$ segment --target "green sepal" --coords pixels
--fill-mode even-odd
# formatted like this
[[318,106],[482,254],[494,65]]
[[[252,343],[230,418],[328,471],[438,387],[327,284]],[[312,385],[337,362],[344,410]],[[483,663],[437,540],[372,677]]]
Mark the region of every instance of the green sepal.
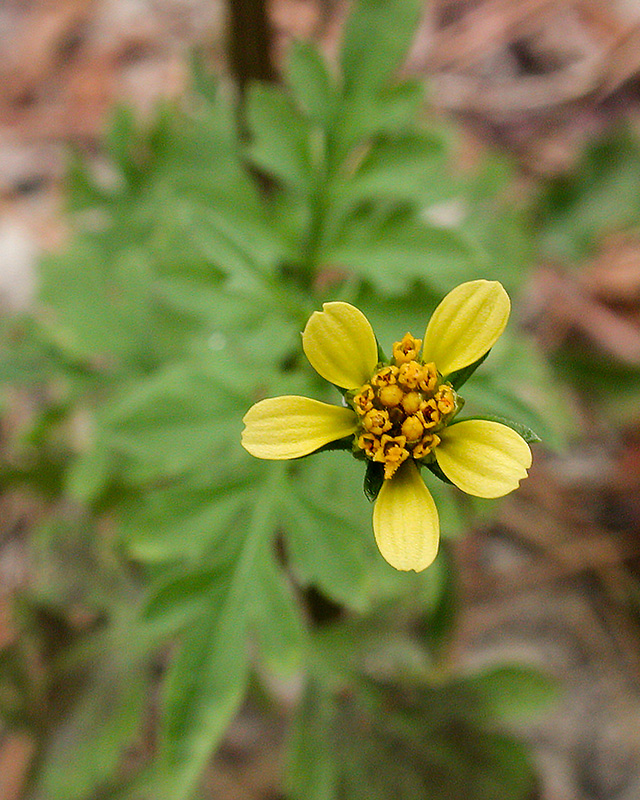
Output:
[[447,477],[439,466],[435,458],[433,461],[423,464],[423,466],[427,467],[432,473],[442,481],[450,485],[456,485]]
[[387,358],[376,336],[376,342],[378,354],[378,362],[384,364],[388,363]]
[[495,415],[475,415],[472,417],[467,417],[463,420],[455,420],[459,422],[470,420],[485,420],[500,423],[510,428],[520,435],[528,444],[541,442],[543,440],[532,429],[522,423],[517,422]]
[[363,489],[366,496],[372,502],[376,500],[384,481],[384,466],[382,463],[369,460],[367,464],[363,485]]
[[337,451],[339,450],[352,452],[353,446],[353,436],[347,437],[330,442],[322,446],[309,455],[313,455],[320,452],[331,451]]
[[353,390],[344,388],[332,383],[331,385],[335,387],[344,399],[345,398],[349,392],[353,392]]
[[475,371],[484,361],[488,356],[492,349],[489,349],[488,351],[473,363],[451,373],[445,377],[455,390],[459,389],[471,376]]

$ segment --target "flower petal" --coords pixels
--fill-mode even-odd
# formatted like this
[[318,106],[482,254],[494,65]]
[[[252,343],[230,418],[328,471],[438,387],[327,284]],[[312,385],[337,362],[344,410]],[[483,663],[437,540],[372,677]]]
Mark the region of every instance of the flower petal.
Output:
[[246,427],[242,435],[242,444],[249,453],[259,458],[277,460],[294,458],[306,455],[331,442],[354,433],[357,427],[356,416],[352,409],[328,404],[310,398],[295,396],[283,396],[263,400],[252,406],[243,418]]
[[384,481],[374,507],[373,518],[374,532],[377,544],[383,557],[396,569],[421,571],[432,563],[438,551],[439,537],[439,524],[437,510],[433,499],[413,461],[408,459],[398,470],[394,477]]
[[434,362],[441,373],[446,375],[473,363],[487,352],[503,332],[510,314],[510,300],[502,285],[496,281],[477,280],[461,284],[446,295],[436,309],[429,322],[426,330],[422,357],[425,362]]
[[434,451],[438,464],[446,476],[461,489],[469,494],[486,498],[501,497],[517,488],[521,479],[527,477],[527,469],[531,466],[532,458],[529,446],[519,434],[503,424],[487,420],[466,420],[450,425],[440,432],[441,442]]
[[370,378],[378,361],[378,351],[375,336],[370,323],[361,311],[348,303],[336,301],[324,303],[322,312],[314,312],[307,323],[303,335],[303,349],[310,363],[321,376],[333,384],[346,389],[358,388]]

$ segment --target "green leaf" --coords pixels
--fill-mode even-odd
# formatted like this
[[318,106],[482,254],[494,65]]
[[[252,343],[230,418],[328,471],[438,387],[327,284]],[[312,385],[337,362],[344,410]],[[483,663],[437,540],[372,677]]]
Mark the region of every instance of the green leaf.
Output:
[[246,109],[247,122],[252,136],[252,141],[248,149],[248,154],[255,165],[274,177],[300,190],[308,191],[311,178],[311,156],[309,146],[310,131],[308,122],[296,109],[281,89],[272,85],[253,83],[247,92]]
[[495,714],[507,721],[524,717],[543,710],[556,700],[558,693],[558,685],[550,676],[532,667],[514,664],[494,666],[471,678],[469,682],[480,695],[483,703]]
[[364,218],[360,215],[349,219],[333,241],[321,255],[322,264],[328,268],[337,266],[348,267],[383,293],[391,295],[407,292],[415,281],[423,281],[431,288],[443,293],[449,290],[459,278],[467,281],[476,270],[472,250],[456,231],[430,226],[420,221],[412,214],[403,213],[378,220],[371,214]]
[[256,579],[256,590],[253,598],[252,619],[251,625],[260,644],[260,656],[267,666],[281,673],[290,674],[300,666],[305,633],[298,605],[292,587],[283,570],[276,561],[273,551],[266,554],[259,564]]
[[326,127],[331,119],[335,102],[335,91],[324,60],[317,47],[310,42],[303,40],[296,40],[291,44],[286,63],[286,78],[293,92],[294,98],[314,122]]
[[590,144],[572,172],[549,181],[542,194],[538,206],[541,240],[546,255],[555,260],[576,261],[592,253],[598,241],[611,232],[637,227],[640,216],[640,205],[636,188],[640,180],[640,141],[632,131],[624,128],[611,133]]
[[96,500],[108,485],[114,470],[113,461],[109,452],[99,447],[95,447],[78,456],[71,464],[65,479],[65,493],[77,502],[88,504]]
[[236,556],[211,584],[211,593],[198,622],[190,625],[180,652],[170,668],[166,686],[160,759],[160,770],[168,785],[167,796],[174,800],[183,800],[190,795],[207,761],[239,706],[243,696],[249,674],[249,655],[248,636],[253,625],[262,626],[268,618],[270,624],[264,633],[270,647],[276,642],[282,659],[300,644],[301,627],[294,626],[291,597],[283,595],[281,579],[276,573],[271,550],[277,507],[281,491],[282,465],[272,467],[257,496],[246,526],[234,532],[231,538],[237,549]]
[[369,200],[395,200],[419,204],[427,186],[443,173],[444,142],[435,135],[408,133],[392,139],[384,139],[374,143],[362,161],[353,172],[345,176],[344,180],[335,183],[330,196],[333,204],[332,213],[344,214],[354,206]]
[[458,594],[458,583],[454,565],[447,547],[441,546],[439,556],[434,565],[440,572],[439,579],[439,590],[434,608],[426,615],[421,626],[431,649],[436,659],[442,655],[446,655],[446,646],[450,642],[459,610],[460,602]]
[[[337,681],[335,675],[313,678],[299,710],[288,773],[290,794],[296,800],[310,797],[325,800],[347,797],[351,800],[387,800],[391,796],[406,800],[449,800],[453,797],[465,796],[477,800],[527,800],[534,786],[532,765],[524,747],[511,737],[495,733],[484,707],[474,692],[453,683],[433,687],[395,679],[383,683],[363,674]],[[332,677],[337,688],[330,691]]]
[[[165,477],[187,471],[208,458],[220,458],[223,449],[228,462],[230,451],[239,454],[241,420],[237,409],[249,406],[247,379],[237,368],[228,369],[228,357],[220,353],[169,367],[145,381],[140,380],[131,391],[106,411],[100,433],[102,445],[119,456],[130,479],[144,482],[160,475]],[[255,380],[255,374],[250,376],[251,381]]]
[[285,781],[288,794],[295,800],[333,800],[337,795],[337,767],[331,751],[332,731],[332,710],[331,701],[325,688],[312,679],[307,683],[296,717],[288,749],[288,761]]
[[229,546],[224,544],[228,533],[240,520],[254,497],[256,482],[260,480],[260,464],[247,459],[237,463],[233,474],[221,473],[217,464],[199,468],[195,472],[182,476],[173,483],[150,489],[122,502],[118,509],[121,536],[129,553],[135,558],[148,563],[175,561],[199,563],[205,561],[210,565],[213,559],[222,560],[229,558]]
[[215,587],[221,582],[220,578],[223,571],[220,564],[212,567],[198,566],[194,570],[185,571],[185,566],[181,564],[174,570],[170,571],[169,576],[164,575],[158,582],[157,586],[151,585],[145,602],[142,609],[142,621],[149,621],[168,616],[181,618],[185,621],[194,616],[198,610],[202,612],[215,594]]
[[[38,794],[51,800],[85,800],[115,783],[115,775],[127,748],[131,746],[138,731],[147,697],[147,679],[140,663],[124,663],[120,662],[103,664],[89,682],[79,701],[63,721],[44,756],[44,761],[37,782]],[[108,654],[112,657],[127,650],[123,641]]]
[[343,170],[349,171],[353,166],[353,161],[361,158],[365,147],[369,147],[374,140],[384,140],[388,137],[402,136],[415,127],[415,120],[423,100],[424,90],[421,83],[414,80],[383,87],[376,95],[360,94],[340,97],[330,132],[331,136],[331,147],[327,155],[333,172],[338,173]]
[[217,746],[230,722],[237,712],[244,696],[248,679],[249,669],[245,626],[229,612],[228,606],[221,612],[215,614],[215,605],[209,613],[192,625],[188,636],[170,667],[164,697],[164,711],[161,733],[161,746],[157,766],[165,797],[175,800],[186,800],[191,794],[207,761]]
[[287,498],[284,510],[284,521],[286,536],[286,546],[292,562],[292,571],[303,586],[315,586],[330,598],[351,608],[362,609],[366,603],[367,569],[371,561],[372,547],[370,528],[370,510],[358,508],[355,513],[349,513],[349,506],[332,496],[320,497],[317,492],[306,491],[303,481],[295,481],[294,490]]
[[373,93],[380,89],[400,65],[408,50],[416,29],[421,7],[417,0],[359,0],[354,10],[345,23],[341,52],[341,62],[345,93],[349,95]]

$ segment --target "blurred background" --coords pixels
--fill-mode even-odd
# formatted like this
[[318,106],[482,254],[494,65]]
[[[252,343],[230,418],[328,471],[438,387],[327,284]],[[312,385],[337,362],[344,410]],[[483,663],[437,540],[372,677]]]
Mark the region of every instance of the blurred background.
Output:
[[[0,800],[421,800],[638,800],[640,796],[640,2],[636,0],[233,0],[3,0],[0,20]],[[242,415],[260,397],[290,393],[337,401],[303,359],[299,335],[309,314],[329,298],[352,301],[368,315],[385,349],[409,329],[418,337],[442,294],[464,280],[499,279],[511,294],[514,310],[507,332],[463,392],[469,410],[518,420],[540,434],[530,478],[502,502],[476,501],[427,476],[441,515],[443,543],[436,563],[420,575],[397,573],[376,553],[360,464],[343,453],[327,453],[282,466],[255,461],[238,446]]]

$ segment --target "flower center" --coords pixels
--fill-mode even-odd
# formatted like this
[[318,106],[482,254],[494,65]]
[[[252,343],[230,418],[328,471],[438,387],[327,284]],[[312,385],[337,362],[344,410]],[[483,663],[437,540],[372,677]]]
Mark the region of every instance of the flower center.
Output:
[[384,464],[384,479],[390,479],[402,463],[409,457],[419,460],[432,458],[432,451],[440,442],[439,432],[446,426],[463,402],[449,383],[441,381],[435,365],[417,360],[422,342],[408,333],[393,346],[393,358],[390,364],[380,366],[367,383],[346,397],[358,416],[358,427],[355,437],[355,451],[374,461]]

